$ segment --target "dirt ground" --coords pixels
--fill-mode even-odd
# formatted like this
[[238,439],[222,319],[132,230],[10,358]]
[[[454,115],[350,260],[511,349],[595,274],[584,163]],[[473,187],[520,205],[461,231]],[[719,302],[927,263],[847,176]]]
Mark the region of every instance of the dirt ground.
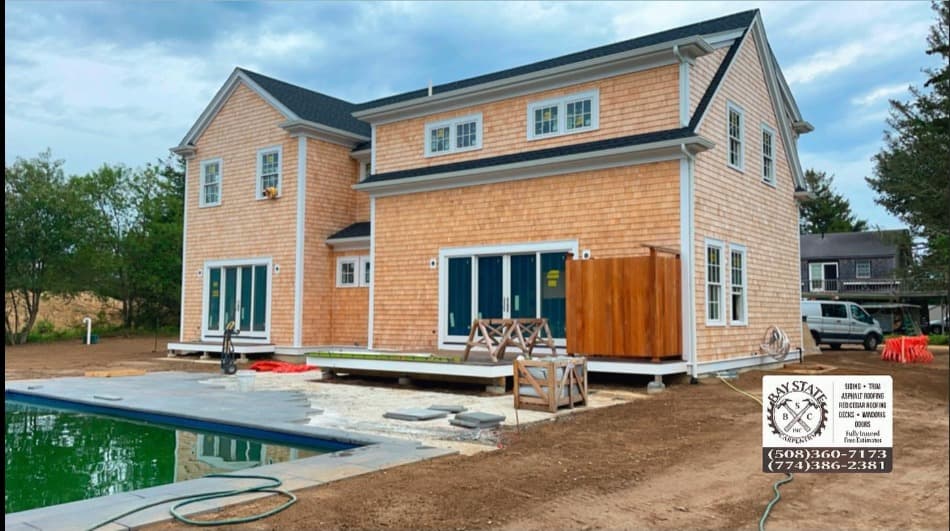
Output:
[[[772,483],[781,476],[761,473],[761,410],[758,404],[710,377],[697,385],[679,384],[644,400],[578,413],[516,431],[504,432],[502,450],[464,457],[456,456],[383,471],[297,492],[300,501],[286,511],[240,529],[586,529],[701,528],[754,529],[772,495]],[[900,365],[880,361],[878,355],[858,350],[842,350],[811,357],[808,362],[837,367],[840,374],[891,374],[894,379],[894,471],[889,474],[796,474],[794,481],[782,487],[782,499],[771,512],[767,529],[949,529],[950,517],[950,433],[948,397],[948,356],[946,347],[934,347],[935,361],[928,365]],[[95,346],[29,346],[6,349],[6,378],[60,376],[109,367],[166,370],[170,368],[216,371],[217,366],[155,360],[151,340],[110,340]],[[277,497],[211,514],[215,517],[248,515],[277,504]],[[731,383],[753,393],[760,393],[762,372],[746,372]],[[154,529],[179,529],[187,526],[165,522]]]

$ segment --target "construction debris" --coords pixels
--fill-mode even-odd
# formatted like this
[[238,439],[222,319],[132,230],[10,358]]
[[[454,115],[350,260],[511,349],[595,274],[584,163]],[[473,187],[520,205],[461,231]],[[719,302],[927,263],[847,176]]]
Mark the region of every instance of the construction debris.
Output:
[[399,410],[387,412],[382,415],[386,418],[411,421],[422,421],[448,417],[448,412],[422,408],[407,408]]

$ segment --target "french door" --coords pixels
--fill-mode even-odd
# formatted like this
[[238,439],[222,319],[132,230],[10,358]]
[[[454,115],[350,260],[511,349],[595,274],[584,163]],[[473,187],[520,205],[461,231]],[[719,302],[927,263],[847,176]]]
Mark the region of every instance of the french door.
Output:
[[236,329],[240,330],[240,340],[269,340],[269,265],[265,263],[258,264],[221,265],[209,264],[206,269],[203,339],[218,339],[223,337],[223,333],[228,323],[234,320]]
[[809,263],[809,277],[810,283],[809,287],[811,292],[832,291],[838,291],[838,264],[834,262],[830,263]]
[[548,245],[536,250],[526,245],[509,252],[494,252],[497,248],[476,249],[468,252],[454,251],[455,255],[443,256],[445,279],[442,283],[441,326],[443,343],[464,343],[468,336],[473,319],[506,318],[547,318],[553,335],[563,340],[566,315],[566,305],[564,284],[566,255],[574,249]]

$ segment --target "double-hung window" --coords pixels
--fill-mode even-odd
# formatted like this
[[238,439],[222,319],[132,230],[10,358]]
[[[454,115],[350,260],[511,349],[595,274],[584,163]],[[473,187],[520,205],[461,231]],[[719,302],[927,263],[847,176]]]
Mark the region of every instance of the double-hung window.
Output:
[[545,138],[598,129],[599,99],[599,90],[593,90],[586,92],[568,95],[559,98],[528,103],[527,112],[527,136],[529,140]]
[[724,325],[723,279],[724,261],[723,253],[724,247],[723,243],[715,240],[706,240],[706,325]]
[[744,164],[744,114],[741,108],[730,102],[727,105],[728,165],[733,168],[742,171]]
[[474,114],[426,124],[425,129],[425,156],[427,157],[479,149],[482,147],[482,114]]
[[201,186],[199,198],[199,206],[203,207],[208,206],[215,206],[221,204],[221,175],[222,163],[221,159],[213,159],[202,161],[200,166],[201,170],[201,175],[200,180]]
[[745,247],[735,244],[730,244],[730,262],[729,267],[731,274],[730,280],[731,304],[730,308],[731,314],[730,323],[736,325],[747,325],[747,276],[746,251]]
[[279,145],[258,150],[257,157],[257,198],[275,197],[280,195],[281,183],[281,169],[282,149]]
[[773,129],[762,123],[762,144],[761,148],[762,156],[762,178],[763,182],[775,186],[775,168],[774,143],[775,135]]

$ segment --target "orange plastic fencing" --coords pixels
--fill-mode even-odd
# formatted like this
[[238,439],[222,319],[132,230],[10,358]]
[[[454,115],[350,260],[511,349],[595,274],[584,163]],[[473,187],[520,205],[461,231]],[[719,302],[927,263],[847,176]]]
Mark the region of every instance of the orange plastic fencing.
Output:
[[313,370],[318,370],[318,367],[279,361],[265,360],[253,363],[249,368],[254,371],[261,372],[291,373],[302,372]]
[[932,353],[927,350],[929,338],[925,335],[911,337],[903,336],[887,339],[884,346],[881,358],[886,361],[893,361],[901,363],[928,363],[932,362],[934,358]]

